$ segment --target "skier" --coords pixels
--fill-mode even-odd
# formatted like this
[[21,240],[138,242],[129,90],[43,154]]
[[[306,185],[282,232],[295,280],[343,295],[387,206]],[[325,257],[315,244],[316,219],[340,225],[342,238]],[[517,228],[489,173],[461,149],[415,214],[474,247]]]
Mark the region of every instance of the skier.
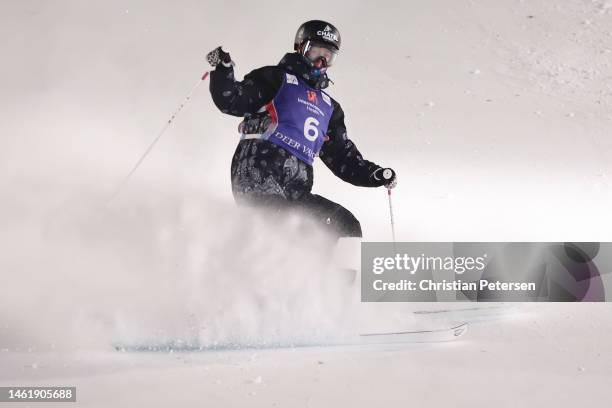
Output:
[[384,168],[364,159],[353,142],[348,139],[344,122],[344,113],[339,103],[323,91],[331,82],[326,72],[335,62],[341,43],[340,32],[331,24],[317,19],[301,24],[296,34],[293,53],[287,53],[276,66],[266,66],[252,71],[240,82],[235,80],[233,68],[234,64],[229,54],[218,47],[207,55],[208,62],[215,68],[210,74],[210,91],[215,105],[224,113],[244,118],[239,127],[241,137],[231,163],[231,175],[232,191],[237,203],[284,209],[289,208],[303,210],[338,237],[362,237],[361,225],[351,212],[340,205],[311,192],[313,181],[313,162],[317,154],[336,176],[356,186],[394,188],[397,182],[396,172],[389,168]]

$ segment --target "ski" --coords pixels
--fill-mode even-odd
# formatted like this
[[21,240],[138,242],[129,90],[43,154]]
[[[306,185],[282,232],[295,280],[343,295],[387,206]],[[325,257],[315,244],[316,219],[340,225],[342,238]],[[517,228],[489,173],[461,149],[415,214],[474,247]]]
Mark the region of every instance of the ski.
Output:
[[466,334],[468,330],[468,323],[462,323],[448,328],[391,332],[377,332],[360,334],[353,338],[338,340],[337,339],[319,342],[282,342],[234,343],[221,343],[199,344],[195,342],[172,341],[159,344],[127,344],[116,343],[112,346],[116,351],[127,352],[194,352],[217,351],[231,351],[235,350],[289,348],[314,347],[332,347],[377,344],[383,345],[388,344],[429,343],[454,341]]
[[413,311],[413,314],[424,315],[438,314],[458,312],[485,312],[493,310],[501,310],[504,308],[501,306],[489,306],[485,307],[477,306],[473,306],[471,307],[460,308],[454,309],[443,309],[425,310],[421,310]]
[[516,309],[506,305],[490,305],[488,306],[475,306],[456,308],[453,309],[449,308],[438,309],[418,310],[411,312],[415,315],[433,320],[444,320],[459,321],[473,323],[492,321],[502,319],[512,313],[516,313]]
[[443,342],[456,340],[467,333],[468,329],[468,323],[463,323],[447,328],[440,329],[422,330],[397,332],[377,333],[373,333],[361,334],[359,337],[362,344],[379,344],[402,343],[418,343]]

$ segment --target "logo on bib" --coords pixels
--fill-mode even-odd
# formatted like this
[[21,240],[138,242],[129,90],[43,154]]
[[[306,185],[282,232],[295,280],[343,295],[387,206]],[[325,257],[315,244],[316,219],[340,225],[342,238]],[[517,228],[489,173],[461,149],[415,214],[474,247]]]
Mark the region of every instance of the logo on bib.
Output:
[[286,73],[286,79],[287,83],[291,84],[298,85],[298,80],[296,76],[288,73]]
[[317,96],[316,92],[312,91],[307,91],[308,101],[315,104],[317,103]]

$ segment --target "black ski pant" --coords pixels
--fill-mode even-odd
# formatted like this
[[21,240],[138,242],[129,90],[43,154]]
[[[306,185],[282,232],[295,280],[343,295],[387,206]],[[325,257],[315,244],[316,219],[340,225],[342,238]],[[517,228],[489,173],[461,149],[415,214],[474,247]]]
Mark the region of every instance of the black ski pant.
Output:
[[313,176],[312,167],[301,161],[283,149],[269,142],[259,139],[241,140],[232,159],[231,171],[232,191],[237,203],[278,211],[291,210],[301,211],[318,224],[337,237],[362,237],[362,233],[360,223],[352,213],[342,206],[324,197],[311,193]]

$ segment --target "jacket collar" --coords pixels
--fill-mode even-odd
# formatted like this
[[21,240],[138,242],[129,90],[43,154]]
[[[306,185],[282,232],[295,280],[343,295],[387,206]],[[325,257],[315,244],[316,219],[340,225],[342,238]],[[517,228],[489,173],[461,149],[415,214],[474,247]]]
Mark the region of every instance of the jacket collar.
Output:
[[314,69],[311,64],[307,61],[305,57],[298,53],[287,53],[281,60],[278,65],[279,66],[287,71],[292,73],[302,78],[307,84],[316,89],[324,89],[328,87],[330,80],[326,73],[319,75],[315,75],[313,72]]

